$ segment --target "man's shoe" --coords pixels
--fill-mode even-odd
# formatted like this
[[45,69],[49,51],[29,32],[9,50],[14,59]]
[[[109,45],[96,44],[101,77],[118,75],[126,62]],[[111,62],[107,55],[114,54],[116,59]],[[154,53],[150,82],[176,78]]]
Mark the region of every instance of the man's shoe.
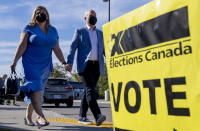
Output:
[[106,116],[104,115],[99,114],[97,119],[96,122],[96,126],[100,126],[106,119]]
[[92,121],[91,121],[85,117],[81,117],[80,119],[79,117],[78,123],[88,125],[88,124],[92,124]]

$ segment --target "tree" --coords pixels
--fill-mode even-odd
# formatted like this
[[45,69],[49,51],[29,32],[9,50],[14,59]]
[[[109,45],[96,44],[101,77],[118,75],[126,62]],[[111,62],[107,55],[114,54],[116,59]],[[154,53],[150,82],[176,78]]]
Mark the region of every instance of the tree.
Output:
[[57,63],[55,63],[54,67],[54,71],[52,72],[50,76],[54,78],[67,78],[67,75],[66,75],[64,67],[60,65]]
[[109,89],[108,82],[108,78],[107,73],[104,75],[100,76],[99,80],[97,84],[97,88],[99,92],[99,96],[100,98],[104,98],[104,94],[105,90]]
[[65,78],[69,81],[81,82],[80,78],[79,78],[78,74],[73,74],[66,71],[63,66],[58,64],[59,63],[55,63],[54,67],[54,71],[52,72],[50,76],[54,78]]

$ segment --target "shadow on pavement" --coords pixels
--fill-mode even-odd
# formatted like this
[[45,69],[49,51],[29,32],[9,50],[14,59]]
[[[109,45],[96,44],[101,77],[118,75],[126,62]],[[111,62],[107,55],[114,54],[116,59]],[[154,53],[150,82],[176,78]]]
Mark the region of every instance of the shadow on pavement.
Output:
[[[90,127],[76,126],[55,126],[59,128],[57,129],[56,130],[54,125],[54,129],[48,128],[49,129],[44,129],[42,130],[47,130],[60,131],[58,130],[67,131],[113,131],[113,128],[99,127]],[[62,128],[64,129],[59,129]]]
[[14,111],[19,110],[25,110],[27,108],[21,108],[9,107],[1,107],[0,110],[16,110]]
[[[61,106],[57,107],[53,105],[51,106],[42,106],[42,108],[78,108],[79,110],[80,106],[73,106],[73,107]],[[100,106],[100,108],[111,108],[108,106]]]
[[57,107],[53,105],[51,106],[42,106],[42,108],[80,108],[80,106],[73,106],[73,107],[61,106]]
[[4,123],[0,122],[0,125],[4,124],[2,125],[6,124],[4,125],[8,125],[11,124],[9,125],[16,124],[18,123]]
[[79,116],[79,113],[74,114],[68,113],[70,114],[62,114],[60,115],[71,116]]
[[0,124],[0,131],[32,131],[30,130],[24,129],[12,127],[4,126]]

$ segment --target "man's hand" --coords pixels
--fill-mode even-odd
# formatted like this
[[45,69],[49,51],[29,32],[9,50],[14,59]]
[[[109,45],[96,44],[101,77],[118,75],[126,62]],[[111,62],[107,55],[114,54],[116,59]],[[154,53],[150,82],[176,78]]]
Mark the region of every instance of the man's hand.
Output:
[[71,72],[72,70],[72,64],[65,64],[64,66],[65,70]]

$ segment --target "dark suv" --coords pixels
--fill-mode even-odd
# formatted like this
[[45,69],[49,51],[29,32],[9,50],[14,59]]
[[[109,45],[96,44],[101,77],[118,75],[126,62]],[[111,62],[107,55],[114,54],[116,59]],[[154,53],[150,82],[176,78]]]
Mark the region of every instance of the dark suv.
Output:
[[44,97],[44,103],[51,103],[49,104],[53,103],[58,107],[60,103],[66,103],[67,107],[72,107],[73,105],[73,93],[74,95],[73,91],[74,89],[71,85],[66,79],[60,78],[49,78],[47,84],[45,88]]

